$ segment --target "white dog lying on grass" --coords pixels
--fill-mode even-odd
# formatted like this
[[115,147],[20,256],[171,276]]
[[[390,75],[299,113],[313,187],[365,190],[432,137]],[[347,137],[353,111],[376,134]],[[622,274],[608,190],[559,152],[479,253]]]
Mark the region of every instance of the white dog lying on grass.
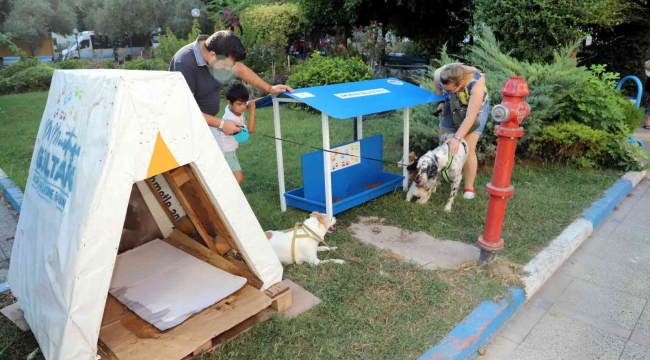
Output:
[[266,231],[265,233],[280,261],[285,264],[298,264],[307,263],[313,265],[318,265],[322,263],[331,262],[342,264],[346,261],[337,259],[327,260],[319,260],[316,252],[335,250],[337,247],[319,246],[320,242],[323,242],[324,236],[328,233],[328,229],[336,224],[335,216],[330,218],[325,214],[316,212],[312,212],[309,218],[301,224],[297,224],[294,228],[281,231]]

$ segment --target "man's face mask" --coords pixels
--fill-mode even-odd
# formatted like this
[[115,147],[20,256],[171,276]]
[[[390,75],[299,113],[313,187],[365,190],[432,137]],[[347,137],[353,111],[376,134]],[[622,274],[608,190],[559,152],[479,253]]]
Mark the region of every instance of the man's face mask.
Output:
[[209,64],[211,75],[218,81],[222,83],[228,82],[234,78],[235,74],[233,70],[235,63],[230,59],[226,57],[221,56],[217,56],[217,58],[210,61]]

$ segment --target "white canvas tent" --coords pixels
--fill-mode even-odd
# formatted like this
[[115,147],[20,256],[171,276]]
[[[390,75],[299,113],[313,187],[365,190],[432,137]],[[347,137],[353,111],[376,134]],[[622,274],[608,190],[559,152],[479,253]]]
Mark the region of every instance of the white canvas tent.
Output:
[[[200,111],[180,73],[147,71],[84,70],[55,72],[36,141],[14,244],[9,275],[10,286],[44,354],[47,359],[94,359],[97,353],[98,338],[109,309],[107,304],[108,292],[132,191],[136,183],[162,235],[167,237],[180,230],[203,241],[215,239],[208,247],[220,254],[219,245],[238,250],[244,258],[235,275],[247,276],[250,285],[257,279],[257,289],[264,290],[282,279],[282,268],[262,229],[210,132]],[[217,255],[204,254],[205,262],[221,264],[228,270],[236,262]],[[196,241],[185,248],[199,245],[198,252],[209,249]],[[179,190],[182,183],[192,184],[193,188]]]

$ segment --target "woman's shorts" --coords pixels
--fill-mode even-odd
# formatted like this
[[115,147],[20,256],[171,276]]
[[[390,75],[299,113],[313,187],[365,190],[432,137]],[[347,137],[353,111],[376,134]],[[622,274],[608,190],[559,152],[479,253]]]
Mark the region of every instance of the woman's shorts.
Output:
[[241,167],[237,157],[235,151],[231,151],[233,152],[224,152],[223,154],[229,166],[233,172],[236,171],[241,171]]
[[[483,131],[487,122],[490,110],[490,104],[487,100],[484,105],[480,109],[477,118],[480,124],[480,126],[472,133],[480,135]],[[455,131],[459,128],[454,125],[452,118],[451,111],[449,106],[445,103],[444,111],[444,115],[440,123],[440,129],[448,131]]]

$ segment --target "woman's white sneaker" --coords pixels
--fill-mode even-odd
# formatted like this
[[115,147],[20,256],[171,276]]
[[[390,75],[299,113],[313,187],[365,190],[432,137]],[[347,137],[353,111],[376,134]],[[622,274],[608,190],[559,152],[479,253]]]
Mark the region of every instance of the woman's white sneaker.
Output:
[[476,194],[475,190],[471,189],[465,189],[465,191],[463,197],[464,199],[468,199],[470,200],[475,198],[476,196]]

